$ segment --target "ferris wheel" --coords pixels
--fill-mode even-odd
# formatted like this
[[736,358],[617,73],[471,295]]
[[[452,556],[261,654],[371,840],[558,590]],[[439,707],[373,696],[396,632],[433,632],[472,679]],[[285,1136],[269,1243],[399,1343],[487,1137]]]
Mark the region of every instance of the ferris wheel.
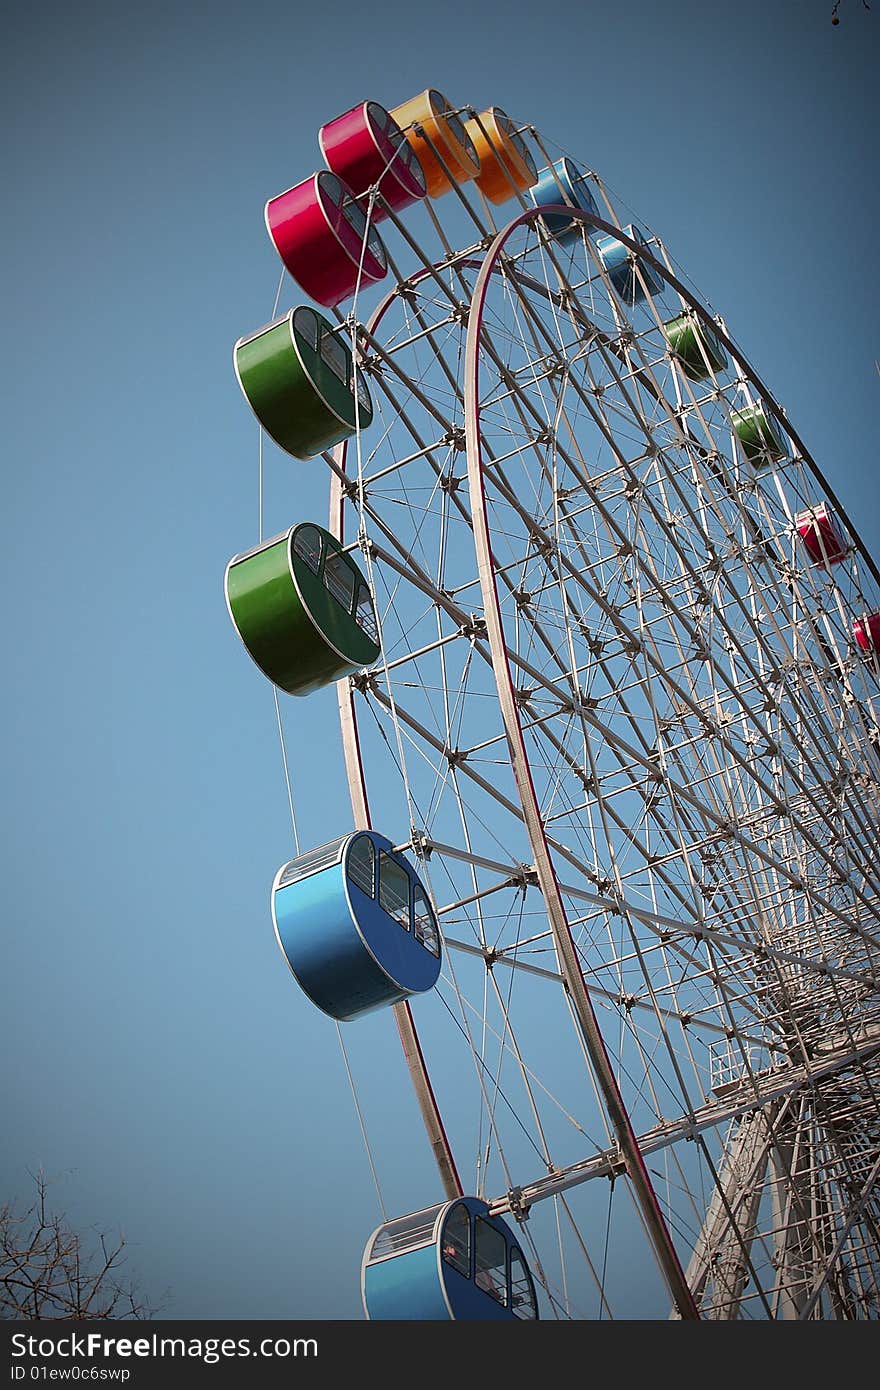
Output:
[[322,169],[266,203],[266,227],[293,285],[295,305],[234,346],[235,374],[272,447],[329,465],[330,524],[305,517],[229,561],[225,586],[230,615],[252,659],[278,690],[297,697],[335,681],[352,814],[331,843],[299,849],[272,884],[272,917],[280,948],[305,995],[352,1035],[362,1014],[385,1008],[397,1025],[437,1172],[422,1209],[388,1215],[367,1240],[361,1279],[369,1318],[626,1318],[635,1266],[651,1318],[868,1319],[880,1317],[880,723],[880,575],[820,469],[727,328],[685,281],[660,240],[616,206],[601,178],[495,106],[478,113],[431,90],[391,110],[368,101],[321,127]]

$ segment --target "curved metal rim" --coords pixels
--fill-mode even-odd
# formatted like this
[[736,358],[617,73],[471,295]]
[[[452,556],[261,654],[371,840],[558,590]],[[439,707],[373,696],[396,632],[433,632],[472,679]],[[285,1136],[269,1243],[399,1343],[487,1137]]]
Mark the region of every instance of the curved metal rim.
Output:
[[[408,1000],[392,1006],[408,1067],[447,1200],[463,1197],[464,1191],[436,1098]],[[344,759],[355,827],[359,829],[373,829],[352,689],[347,679],[336,683]],[[342,482],[346,464],[348,444],[347,438],[335,447],[333,457],[340,470],[331,472],[328,530],[344,544],[344,496]],[[396,285],[380,302],[367,322],[368,331],[373,333],[397,297]],[[431,273],[426,269],[410,278],[414,283]]]
[[494,675],[505,728],[510,746],[511,762],[558,957],[602,1094],[669,1291],[682,1317],[696,1319],[700,1318],[653,1187],[609,1058],[577,956],[536,794],[508,657],[491,548],[480,431],[479,376],[483,315],[489,282],[507,240],[520,226],[532,223],[542,214],[535,209],[521,214],[497,235],[487,252],[472,293],[465,351],[465,420],[469,485],[476,554]]

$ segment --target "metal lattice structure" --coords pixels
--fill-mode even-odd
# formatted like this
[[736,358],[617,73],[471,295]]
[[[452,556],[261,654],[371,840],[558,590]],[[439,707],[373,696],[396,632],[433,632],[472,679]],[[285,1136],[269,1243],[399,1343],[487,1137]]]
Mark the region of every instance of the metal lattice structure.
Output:
[[[599,213],[558,204],[551,215],[571,220],[566,238],[512,186],[503,223],[478,189],[454,183],[444,199],[401,214],[382,209],[393,286],[367,309],[359,292],[344,326],[375,407],[370,426],[324,455],[332,470],[331,528],[369,573],[383,642],[380,661],[337,685],[355,826],[400,827],[399,846],[417,857],[443,929],[446,961],[437,991],[394,1008],[444,1194],[474,1191],[515,1219],[551,1317],[696,1316],[711,1318],[877,1318],[880,1268],[880,1010],[878,651],[855,641],[854,627],[880,608],[879,574],[806,447],[725,327],[678,277],[663,245],[619,217],[598,175],[588,175]],[[534,127],[519,126],[520,138],[554,165]],[[601,248],[608,237],[623,251],[617,264]]]

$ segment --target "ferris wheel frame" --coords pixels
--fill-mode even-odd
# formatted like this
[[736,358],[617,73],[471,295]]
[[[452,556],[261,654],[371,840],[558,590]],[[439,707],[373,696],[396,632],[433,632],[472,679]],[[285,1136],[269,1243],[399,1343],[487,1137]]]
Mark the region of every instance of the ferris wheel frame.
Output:
[[[489,529],[479,507],[474,511],[477,547],[491,655],[520,790],[544,900],[549,904],[557,944],[564,961],[570,936],[529,772],[494,586]],[[398,1029],[446,1196],[458,1195],[463,1191],[408,1003],[396,1006]],[[764,403],[781,419],[783,415],[769,391],[742,357],[723,326],[712,319],[685,286],[647,249],[614,225],[597,216],[561,205],[550,210],[585,226],[622,239],[636,258],[645,258],[699,319],[713,330]],[[638,1181],[644,1160],[615,1086],[595,1017],[572,946],[565,970],[567,986],[579,994],[583,1012],[581,1024],[590,1040],[590,1054],[601,1075],[604,1068],[611,1110],[619,1103],[614,1129],[626,1155],[626,1171]],[[653,1235],[654,1248],[679,1315],[696,1316],[696,1307],[648,1180],[638,1195]],[[349,683],[338,688],[344,754],[356,823],[366,828],[369,823],[367,791],[354,706],[354,686]],[[467,338],[466,405],[466,441],[471,496],[480,496],[482,472],[479,443],[477,376],[479,359],[480,313],[470,319]],[[496,235],[485,254],[470,310],[492,274],[508,238],[517,226],[540,221],[541,209],[523,212]],[[332,459],[331,527],[342,541],[345,491],[352,488],[345,472],[346,444],[338,447]],[[360,335],[359,351],[383,353],[376,331],[399,289],[398,285],[385,297]],[[785,431],[813,471],[826,496],[839,506],[829,485],[809,458],[800,438],[786,420]],[[878,578],[876,567],[856,536],[855,541],[872,576]],[[515,1209],[515,1197],[496,1199],[496,1209]],[[408,279],[411,285],[434,271],[427,266]]]

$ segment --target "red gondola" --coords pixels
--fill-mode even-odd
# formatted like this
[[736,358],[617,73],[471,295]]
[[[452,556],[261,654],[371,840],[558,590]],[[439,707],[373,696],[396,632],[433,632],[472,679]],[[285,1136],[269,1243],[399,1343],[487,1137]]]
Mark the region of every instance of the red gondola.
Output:
[[359,283],[366,284],[383,279],[388,267],[385,249],[377,232],[370,226],[352,190],[332,172],[320,171],[267,202],[264,212],[267,230],[285,266],[306,294],[324,306],[333,307],[353,295]]
[[356,193],[362,207],[366,210],[368,191],[375,185],[382,197],[373,203],[372,217],[376,222],[388,216],[382,199],[396,212],[425,197],[427,192],[426,179],[418,158],[409,141],[388,111],[376,102],[367,101],[322,126],[318,134],[319,145],[328,168]]
[[827,568],[842,561],[848,553],[849,548],[845,537],[833,512],[826,504],[821,503],[797,514],[796,521],[797,530],[813,563]]

